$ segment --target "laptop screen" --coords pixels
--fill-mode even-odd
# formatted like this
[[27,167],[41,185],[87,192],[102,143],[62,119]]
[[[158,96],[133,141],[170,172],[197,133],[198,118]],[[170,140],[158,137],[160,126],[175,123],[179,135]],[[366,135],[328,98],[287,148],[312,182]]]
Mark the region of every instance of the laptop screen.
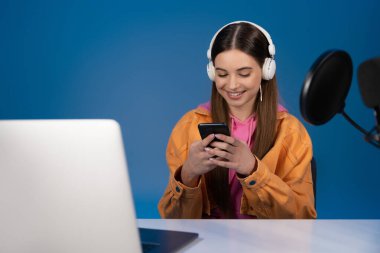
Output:
[[0,122],[0,252],[124,252],[141,252],[141,248],[130,187],[121,133],[119,125],[114,120],[14,120]]

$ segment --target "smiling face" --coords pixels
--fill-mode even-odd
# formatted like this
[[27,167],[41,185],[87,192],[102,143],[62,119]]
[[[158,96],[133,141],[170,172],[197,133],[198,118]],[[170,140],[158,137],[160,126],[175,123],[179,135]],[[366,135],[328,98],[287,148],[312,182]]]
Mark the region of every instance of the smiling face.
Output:
[[251,56],[237,49],[234,49],[225,51],[217,55],[214,62],[216,75],[215,76],[215,81],[216,87],[219,93],[226,101],[232,114],[242,120],[246,119],[248,117],[253,113],[253,106],[258,93],[262,78],[262,69],[256,60]]

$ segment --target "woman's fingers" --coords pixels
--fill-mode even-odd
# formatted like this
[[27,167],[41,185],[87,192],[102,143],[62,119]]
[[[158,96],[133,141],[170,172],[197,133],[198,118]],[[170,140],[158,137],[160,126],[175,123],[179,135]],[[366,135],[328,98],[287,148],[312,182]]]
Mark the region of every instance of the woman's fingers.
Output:
[[211,134],[209,135],[204,139],[201,141],[202,145],[204,148],[208,146],[214,139],[215,138],[215,134]]
[[234,162],[226,161],[227,160],[222,160],[214,158],[210,158],[210,161],[215,165],[220,167],[231,168],[236,168],[238,167],[238,163]]
[[215,134],[215,137],[220,140],[224,142],[232,145],[233,146],[238,146],[238,140],[230,136],[229,136],[222,134]]
[[235,147],[228,143],[220,141],[214,141],[209,145],[215,149],[224,150],[230,153],[234,153],[233,152],[235,148]]
[[214,149],[207,147],[204,149],[206,151],[202,153],[202,158],[207,159],[211,158],[211,157],[215,156],[212,151]]
[[212,149],[208,151],[207,151],[210,155],[226,159],[227,160],[231,160],[232,158],[232,154],[223,150],[217,148],[213,148],[215,149]]

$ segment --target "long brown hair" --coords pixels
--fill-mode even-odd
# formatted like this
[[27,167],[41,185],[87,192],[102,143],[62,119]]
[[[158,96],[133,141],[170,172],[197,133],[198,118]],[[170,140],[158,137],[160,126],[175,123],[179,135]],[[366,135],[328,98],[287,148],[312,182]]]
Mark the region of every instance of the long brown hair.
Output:
[[[219,32],[212,46],[211,55],[213,63],[217,55],[222,52],[233,49],[237,49],[252,56],[262,67],[266,58],[270,56],[268,50],[269,44],[265,36],[253,25],[246,23],[236,23],[228,26]],[[252,151],[259,159],[263,158],[273,145],[275,140],[277,111],[278,97],[278,93],[276,77],[270,80],[262,80],[262,101],[259,100],[259,92],[252,109],[255,112],[257,121],[256,129],[252,137],[254,143]],[[206,179],[207,191],[210,199],[227,217],[231,217],[232,213],[228,175],[228,168],[219,167],[209,172],[205,175]],[[213,122],[226,122],[230,127],[230,121],[228,104],[225,100],[219,93],[216,88],[215,82],[213,81],[211,99],[211,113]]]

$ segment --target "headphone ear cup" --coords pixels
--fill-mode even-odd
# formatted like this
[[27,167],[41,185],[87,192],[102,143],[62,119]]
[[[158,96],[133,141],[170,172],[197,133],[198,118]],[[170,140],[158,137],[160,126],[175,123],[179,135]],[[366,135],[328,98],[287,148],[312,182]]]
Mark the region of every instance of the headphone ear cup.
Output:
[[271,80],[273,78],[276,71],[276,64],[274,59],[272,58],[266,58],[263,65],[262,72],[262,79],[267,80]]
[[209,61],[208,65],[207,63],[207,72],[208,76],[211,81],[214,81],[215,77],[215,69],[213,64],[212,61]]

